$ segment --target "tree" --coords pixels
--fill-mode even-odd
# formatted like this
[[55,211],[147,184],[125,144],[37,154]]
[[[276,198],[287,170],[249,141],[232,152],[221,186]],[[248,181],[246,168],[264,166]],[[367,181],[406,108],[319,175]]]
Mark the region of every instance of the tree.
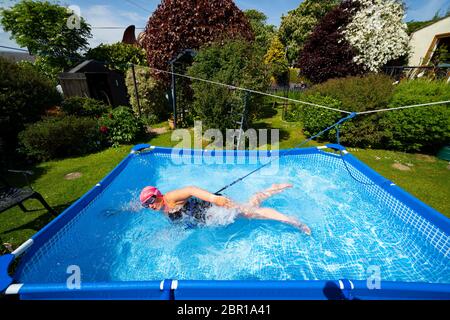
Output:
[[337,0],[306,0],[301,3],[299,7],[288,12],[287,16],[282,16],[282,19],[279,31],[279,37],[284,46],[288,48],[288,59],[291,64],[298,59],[298,56],[304,45],[306,40],[312,32],[319,21],[334,7],[341,1]]
[[[254,45],[244,41],[228,41],[224,43],[215,43],[209,46],[203,47],[195,58],[193,64],[188,70],[188,75],[227,84],[265,92],[269,83],[268,74],[264,65],[259,62],[263,59],[259,50],[255,50]],[[204,127],[223,130],[237,128],[236,122],[240,120],[243,109],[247,98],[247,114],[250,121],[263,103],[263,96],[253,94],[246,97],[246,93],[223,86],[193,80],[192,85],[194,93],[193,108],[198,118],[203,121]]]
[[349,23],[359,7],[358,2],[351,0],[344,0],[341,4],[330,11],[320,22],[316,27],[306,42],[298,60],[298,65],[301,70],[301,74],[305,76],[314,83],[320,83],[332,78],[336,78],[362,74],[365,70],[353,60],[357,53],[355,49],[350,45],[343,35],[342,31]]
[[272,25],[267,25],[267,16],[263,13],[257,10],[251,9],[243,12],[249,21],[253,32],[255,36],[255,42],[258,48],[259,47],[265,52],[267,51],[271,43],[271,39],[275,36],[276,32],[276,27]]
[[78,26],[69,28],[69,22],[74,16],[72,12],[61,6],[45,1],[39,1],[23,0],[8,9],[4,9],[0,11],[0,24],[2,24],[5,31],[11,32],[12,37],[21,47],[27,47],[31,54],[41,56],[46,59],[47,63],[52,67],[63,69],[70,67],[80,58],[80,50],[86,49],[88,44],[87,39],[91,36],[90,27],[82,18],[74,17],[80,19]]
[[[209,44],[217,40],[242,38],[248,40],[254,40],[250,24],[240,9],[236,6],[232,0],[199,0],[195,1],[189,0],[163,0],[148,21],[142,43],[147,53],[148,62],[151,67],[163,70],[168,70],[169,66],[169,62],[186,49],[198,49],[205,44]],[[157,76],[162,79],[166,78],[160,72]]]
[[353,60],[365,69],[373,72],[377,72],[390,61],[397,59],[408,54],[409,37],[407,33],[407,25],[402,21],[405,14],[402,1],[390,0],[358,0],[360,4],[360,8],[355,14],[352,19],[343,32],[346,40],[358,51]]
[[270,73],[275,79],[277,83],[285,84],[287,81],[287,77],[289,69],[288,60],[287,62],[286,54],[285,50],[281,42],[276,35],[272,40],[269,48],[264,58],[264,63],[269,66]]
[[129,67],[129,64],[146,65],[146,56],[145,51],[141,48],[132,45],[119,42],[114,44],[101,44],[95,48],[89,50],[86,55],[87,59],[93,59],[98,61],[107,62],[110,68],[124,72],[126,72]]

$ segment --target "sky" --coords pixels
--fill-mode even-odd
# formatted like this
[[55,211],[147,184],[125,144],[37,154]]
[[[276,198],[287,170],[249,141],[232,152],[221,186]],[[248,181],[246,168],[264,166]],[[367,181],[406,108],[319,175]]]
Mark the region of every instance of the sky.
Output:
[[[114,43],[122,40],[123,30],[101,29],[97,29],[94,27],[109,27],[114,26],[125,27],[133,24],[138,28],[144,28],[149,17],[161,0],[122,0],[118,1],[98,0],[60,0],[59,3],[66,6],[78,6],[82,17],[93,27],[92,32],[93,36],[90,40],[90,46],[94,47],[102,43]],[[279,26],[282,14],[286,15],[288,11],[296,8],[304,0],[235,0],[236,5],[243,10],[252,9],[256,9],[265,13],[268,18],[268,23]],[[406,0],[407,9],[406,21],[421,21],[430,19],[439,11],[444,14],[450,7],[450,0]],[[14,40],[9,39],[9,34],[5,32],[0,27],[0,45],[14,47],[18,47]],[[18,0],[0,0],[0,7],[5,8],[12,6]],[[137,30],[138,33],[143,30]]]

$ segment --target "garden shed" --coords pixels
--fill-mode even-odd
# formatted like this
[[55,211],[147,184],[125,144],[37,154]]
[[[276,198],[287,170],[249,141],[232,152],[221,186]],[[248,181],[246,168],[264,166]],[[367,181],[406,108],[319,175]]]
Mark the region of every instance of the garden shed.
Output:
[[69,71],[60,74],[59,78],[65,98],[72,97],[87,97],[103,101],[107,104],[114,106],[127,105],[129,104],[129,100],[125,83],[124,75],[119,72],[111,70],[106,66],[103,63],[92,60],[86,60]]

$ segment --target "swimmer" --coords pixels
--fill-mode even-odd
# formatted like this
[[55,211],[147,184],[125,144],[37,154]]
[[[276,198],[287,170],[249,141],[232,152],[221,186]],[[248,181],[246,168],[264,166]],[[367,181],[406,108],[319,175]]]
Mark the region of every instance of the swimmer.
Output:
[[144,188],[140,195],[140,201],[143,207],[157,211],[161,211],[173,221],[179,220],[185,216],[191,217],[198,221],[205,221],[207,209],[213,206],[223,207],[229,209],[235,209],[245,218],[251,219],[274,220],[294,226],[308,235],[312,234],[310,228],[293,217],[289,217],[273,209],[261,207],[262,202],[272,196],[292,186],[291,184],[273,184],[269,189],[257,193],[252,196],[246,204],[238,204],[223,196],[213,194],[205,190],[192,186],[170,191],[163,195],[156,187],[149,186]]

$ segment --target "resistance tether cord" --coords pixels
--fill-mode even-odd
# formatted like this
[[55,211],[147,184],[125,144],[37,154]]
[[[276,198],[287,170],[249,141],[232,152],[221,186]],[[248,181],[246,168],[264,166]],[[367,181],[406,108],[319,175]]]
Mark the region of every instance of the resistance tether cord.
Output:
[[[355,117],[357,115],[364,115],[374,113],[398,110],[420,107],[450,104],[450,100],[404,106],[391,108],[365,111],[359,112],[357,113],[312,103],[284,97],[259,91],[236,86],[191,76],[159,69],[147,66],[147,67],[141,66],[143,67],[152,70],[157,73],[173,74],[174,75],[192,80],[223,86],[228,88],[266,96],[292,102],[326,109],[343,113],[349,114],[349,116],[345,117],[335,124],[301,143],[293,148],[293,150],[303,145],[333,128],[337,127],[337,143],[340,144],[339,131],[339,126],[344,122]],[[215,193],[218,194],[240,181],[265,167],[281,156],[277,156],[266,164],[254,170],[248,174],[234,181]],[[118,67],[124,67],[125,66],[129,67],[133,64],[128,63],[122,64],[112,63],[114,62],[92,60],[105,65],[112,65]],[[341,157],[351,177],[362,184],[368,184],[355,178],[349,169],[347,164],[340,150]],[[77,62],[80,61],[80,57],[74,57],[68,56],[69,60]],[[0,47],[12,49],[14,50],[28,52],[27,50],[3,46]],[[287,155],[291,152],[289,151],[282,155]],[[53,56],[51,55],[43,55],[46,56]]]
[[[320,136],[326,132],[336,127],[338,127],[343,123],[353,118],[358,114],[354,112],[352,113],[346,117],[341,119],[337,122],[329,127],[325,129],[313,136],[305,140],[299,144],[295,146],[294,147],[293,149],[287,152],[282,155],[277,156],[273,159],[272,159],[267,163],[259,167],[247,174],[235,180],[229,184],[225,186],[216,192],[214,193],[219,196],[222,192],[230,187],[243,180],[249,176],[261,170],[270,164],[277,159],[278,159],[282,156],[284,156],[288,155],[297,148],[298,148],[304,145],[314,139]],[[339,133],[338,134],[338,141],[339,139]],[[338,131],[339,132],[339,128]]]

